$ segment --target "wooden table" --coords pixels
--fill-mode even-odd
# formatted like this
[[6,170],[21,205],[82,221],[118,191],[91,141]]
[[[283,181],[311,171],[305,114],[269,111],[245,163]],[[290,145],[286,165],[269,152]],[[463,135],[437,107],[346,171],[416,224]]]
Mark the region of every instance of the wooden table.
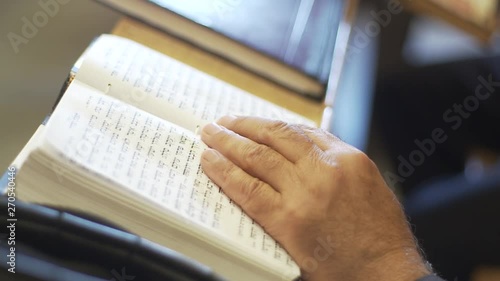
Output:
[[348,5],[338,33],[331,73],[324,102],[315,101],[297,94],[287,89],[260,77],[214,55],[175,37],[130,18],[126,17],[119,20],[112,33],[135,41],[150,47],[171,57],[236,86],[255,95],[295,112],[314,121],[321,127],[325,129],[329,128],[331,119],[333,102],[344,63],[345,53],[350,35],[352,24],[359,0],[348,0]]

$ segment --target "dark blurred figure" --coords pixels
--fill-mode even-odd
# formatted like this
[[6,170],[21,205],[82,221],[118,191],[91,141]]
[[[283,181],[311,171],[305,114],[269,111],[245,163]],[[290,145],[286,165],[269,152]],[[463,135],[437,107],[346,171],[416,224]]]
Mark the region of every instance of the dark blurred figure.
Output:
[[[405,208],[418,239],[427,257],[437,272],[449,281],[467,281],[475,267],[492,265],[500,268],[500,70],[500,57],[493,56],[421,67],[412,67],[405,63],[401,53],[412,16],[405,12],[393,18],[390,25],[382,31],[374,113],[374,132],[386,146],[395,171],[384,175],[389,184],[401,188]],[[380,1],[380,10],[386,5],[384,1]]]
[[449,280],[467,280],[472,270],[479,265],[500,265],[500,163],[492,163],[491,159],[500,154],[500,57],[485,58],[419,68],[404,71],[380,82],[377,92],[377,104],[381,107],[379,111],[379,125],[397,172],[385,177],[389,182],[401,184],[405,199],[405,207],[426,254],[439,273]]

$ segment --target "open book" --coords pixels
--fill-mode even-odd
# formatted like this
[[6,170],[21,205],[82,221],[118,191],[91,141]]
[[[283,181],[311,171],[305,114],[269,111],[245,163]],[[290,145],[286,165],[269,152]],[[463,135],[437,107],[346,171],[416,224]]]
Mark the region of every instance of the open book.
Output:
[[15,162],[19,169],[17,177],[17,192],[20,200],[75,209],[105,218],[145,238],[168,247],[209,266],[230,280],[290,280],[299,275],[298,268],[285,251],[220,190],[200,169],[200,156],[206,147],[197,134],[201,126],[227,114],[255,115],[312,125],[311,121],[252,95],[132,41],[111,35],[101,35],[83,55],[76,77],[66,91],[46,125],[40,128]]
[[336,44],[337,33],[345,7],[344,0],[255,0],[249,1],[235,0],[96,0],[129,16],[183,40],[208,52],[221,57],[244,69],[299,93],[310,96],[319,100],[324,98],[333,61],[333,55]]

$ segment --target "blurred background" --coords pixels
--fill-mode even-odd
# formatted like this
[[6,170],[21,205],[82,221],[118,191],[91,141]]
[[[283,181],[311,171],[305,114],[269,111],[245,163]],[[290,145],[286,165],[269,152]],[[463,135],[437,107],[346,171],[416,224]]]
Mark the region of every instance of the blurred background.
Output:
[[29,44],[20,44],[18,53],[13,49],[7,36],[10,31],[20,35],[23,24],[22,17],[31,18],[34,13],[41,10],[38,1],[22,0],[7,0],[0,2],[0,113],[1,126],[0,169],[5,170],[46,116],[50,111],[72,66],[93,39],[103,33],[109,33],[120,15],[90,0],[69,1],[55,17],[51,17],[47,25],[39,30],[36,36],[29,40]]
[[[438,272],[450,280],[500,281],[500,166],[498,161],[500,142],[500,104],[496,81],[500,81],[500,39],[495,33],[487,42],[434,16],[417,14],[406,9],[390,18],[374,36],[367,36],[365,30],[393,1],[366,0],[361,1],[352,33],[350,47],[336,100],[332,131],[346,141],[367,152],[376,162],[388,183],[400,195],[422,247]],[[7,34],[21,31],[23,17],[32,15],[39,10],[38,1],[2,0],[0,4],[0,116],[1,124],[0,169],[5,170],[49,112],[71,67],[93,38],[112,29],[120,17],[118,13],[90,0],[69,1],[27,44],[21,44],[17,53],[10,43]]]

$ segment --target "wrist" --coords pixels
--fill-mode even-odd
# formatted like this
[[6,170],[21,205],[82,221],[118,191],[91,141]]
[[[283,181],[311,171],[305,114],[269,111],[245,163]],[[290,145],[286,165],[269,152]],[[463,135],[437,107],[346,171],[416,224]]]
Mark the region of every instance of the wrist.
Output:
[[416,247],[409,247],[387,253],[377,259],[366,265],[360,270],[356,280],[363,280],[370,281],[368,280],[401,281],[414,281],[431,274],[432,270],[422,258]]
[[315,272],[303,272],[302,278],[298,278],[293,281],[329,281],[333,279],[352,281],[378,281],[382,280],[387,281],[415,281],[431,274],[432,270],[428,264],[424,262],[418,250],[414,247],[408,247],[388,252],[368,262],[365,260],[358,260],[351,262],[347,268],[340,269],[338,263],[334,262],[329,263],[327,262],[321,263]]

